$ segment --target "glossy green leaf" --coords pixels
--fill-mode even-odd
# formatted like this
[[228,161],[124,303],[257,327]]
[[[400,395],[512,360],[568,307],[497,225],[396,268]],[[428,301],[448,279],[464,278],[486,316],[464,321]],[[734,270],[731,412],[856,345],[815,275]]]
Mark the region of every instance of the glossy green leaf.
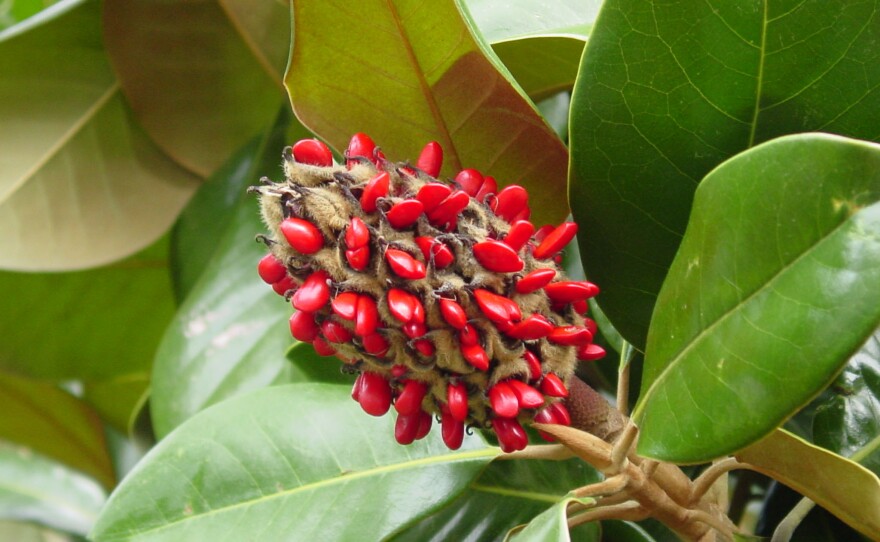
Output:
[[736,458],[753,466],[755,470],[779,481],[809,498],[861,533],[875,540],[880,538],[880,515],[876,514],[880,507],[880,480],[875,474],[853,461],[809,443],[783,430],[776,430],[767,437],[736,454]]
[[880,146],[821,133],[781,137],[735,157],[712,172],[699,187],[689,228],[660,295],[649,336],[640,401],[632,415],[641,428],[638,450],[646,456],[681,462],[701,462],[744,447],[770,432],[829,384],[849,358],[880,324],[880,169]]
[[520,90],[508,81],[501,65],[487,55],[485,46],[475,38],[469,22],[461,16],[454,0],[427,3],[410,0],[383,1],[373,0],[338,9],[327,9],[326,2],[311,0],[294,3],[295,41],[285,82],[298,119],[338,149],[344,151],[353,132],[368,132],[391,160],[415,160],[426,142],[436,139],[445,150],[442,176],[451,177],[464,167],[473,167],[496,177],[501,185],[515,183],[529,188],[534,220],[540,223],[560,220],[568,213],[566,201],[559,197],[566,179],[567,150]]
[[136,252],[156,240],[167,229],[197,186],[197,179],[175,165],[156,148],[142,130],[132,123],[100,41],[99,2],[65,1],[0,34],[0,116],[3,120],[0,136],[0,268],[22,270],[69,270],[105,264]]
[[150,1],[110,0],[104,3],[103,21],[104,41],[124,93],[140,122],[161,148],[179,163],[202,176],[207,176],[250,139],[270,124],[283,100],[281,77],[286,61],[290,37],[288,8],[284,3],[267,0],[256,2],[229,0],[218,2],[167,2],[158,4]]
[[876,141],[880,124],[880,7],[873,1],[832,0],[827,2],[686,0],[671,2],[645,2],[641,0],[606,0],[590,36],[573,96],[570,143],[572,155],[570,196],[573,214],[585,233],[580,239],[587,275],[602,287],[600,303],[624,338],[640,349],[644,347],[651,314],[662,283],[686,227],[694,191],[703,177],[724,160],[758,143],[785,134],[812,131],[829,132]]
[[32,16],[49,6],[55,3],[55,0],[5,0],[0,6],[0,31],[19,23]]
[[28,448],[0,442],[0,518],[35,522],[61,530],[84,535],[90,530],[106,498],[104,491],[95,481],[63,465],[36,454]]
[[[568,497],[563,499],[537,516],[523,529],[515,532],[508,538],[512,542],[524,542],[537,541],[550,542],[554,541],[563,542],[570,542],[572,538],[569,533],[567,507],[572,503],[590,504],[594,499],[579,499]],[[600,531],[598,523],[594,523],[590,526],[594,532],[591,538],[598,539]]]
[[625,521],[604,521],[601,523],[603,540],[618,542],[656,542],[657,540],[647,531],[637,524]]
[[115,478],[104,438],[104,430],[95,412],[77,398],[51,384],[0,373],[0,402],[3,406],[3,414],[0,418],[0,439],[22,445],[92,476],[108,488],[113,487]]
[[319,355],[309,343],[296,342],[287,350],[286,357],[294,366],[297,373],[302,375],[304,381],[341,384],[351,386],[355,383],[355,375],[343,373],[343,366],[335,356],[324,357]]
[[366,415],[350,397],[348,387],[325,384],[297,384],[263,389],[219,404],[188,421],[157,445],[113,493],[90,536],[97,542],[120,540],[208,540],[220,537],[231,539],[378,540],[421,516],[433,512],[465,488],[499,450],[486,447],[478,437],[467,437],[461,450],[450,452],[443,444],[437,427],[423,440],[408,446],[398,446],[393,437],[394,416],[377,418]]
[[850,361],[831,387],[831,396],[817,407],[813,421],[813,437],[816,444],[858,462],[876,474],[880,474],[880,331],[876,331]]

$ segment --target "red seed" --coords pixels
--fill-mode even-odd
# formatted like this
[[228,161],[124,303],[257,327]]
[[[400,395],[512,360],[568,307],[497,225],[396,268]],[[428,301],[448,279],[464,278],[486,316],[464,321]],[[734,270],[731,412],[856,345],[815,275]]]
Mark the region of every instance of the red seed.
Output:
[[549,268],[544,268],[533,271],[527,274],[517,281],[515,287],[516,291],[521,294],[525,294],[530,293],[546,286],[556,275],[556,270]]
[[358,217],[352,217],[349,225],[346,229],[345,235],[344,237],[347,248],[352,250],[365,246],[369,241],[369,231],[363,220]]
[[444,320],[453,328],[461,330],[467,325],[467,315],[462,307],[455,300],[440,297],[439,302],[441,314]]
[[483,175],[478,171],[474,169],[464,169],[455,176],[455,181],[461,188],[465,192],[470,196],[476,196],[484,181]]
[[418,297],[415,297],[414,305],[413,309],[413,321],[420,323],[425,323],[425,313],[424,308],[421,302]]
[[359,401],[360,394],[363,389],[364,380],[362,372],[357,377],[352,388],[351,396],[355,401]]
[[510,418],[515,417],[519,411],[519,403],[516,395],[513,389],[505,380],[497,383],[489,389],[488,394],[490,405],[497,415],[501,417]]
[[590,361],[594,361],[603,358],[606,354],[605,350],[600,346],[593,343],[580,346],[577,351],[577,357],[579,360]]
[[294,249],[303,254],[312,254],[320,250],[324,245],[324,238],[318,228],[308,221],[300,218],[289,217],[283,220],[280,225],[281,232],[287,241]]
[[292,146],[292,154],[296,162],[311,165],[325,167],[331,166],[333,162],[332,152],[324,143],[316,139],[305,139],[299,141]]
[[416,307],[416,302],[420,304],[417,298],[411,294],[399,288],[393,288],[389,290],[387,300],[389,310],[394,317],[403,323],[407,323],[413,320]]
[[566,406],[562,402],[558,402],[558,401],[553,403],[548,407],[551,411],[553,416],[557,421],[554,422],[561,425],[570,426],[571,424],[571,417],[569,412]]
[[345,154],[347,168],[350,169],[360,162],[351,159],[355,157],[361,157],[369,159],[373,164],[377,163],[376,156],[376,144],[369,136],[363,133],[357,133],[352,136]]
[[316,337],[312,343],[312,345],[318,355],[323,356],[333,356],[336,352],[335,348],[334,348],[321,337]]
[[435,349],[433,343],[429,340],[423,339],[414,342],[414,346],[417,351],[421,354],[426,357],[430,357],[435,353]]
[[369,246],[363,246],[354,250],[350,249],[345,251],[345,257],[351,267],[358,271],[363,271],[367,266],[369,262],[370,249]]
[[[572,307],[577,314],[583,315],[587,314],[589,307],[589,303],[585,300],[577,300],[572,303]],[[596,332],[590,331],[595,335]]]
[[436,241],[434,237],[424,236],[413,239],[420,249],[426,261],[429,261],[433,257],[434,264],[435,268],[440,269],[444,268],[451,264],[455,259],[453,254],[449,247],[444,243],[440,241]]
[[503,242],[509,246],[515,251],[519,251],[531,237],[535,229],[533,224],[527,220],[518,220],[513,222],[506,236],[504,237]]
[[551,300],[556,303],[565,304],[581,300],[585,300],[596,295],[599,289],[587,281],[561,281],[546,285],[544,288],[545,292]]
[[524,265],[514,249],[502,242],[490,239],[476,244],[473,247],[474,256],[481,265],[488,270],[501,273],[521,271]]
[[521,312],[517,304],[513,301],[484,289],[476,289],[474,293],[478,306],[487,318],[494,323],[509,323],[521,320]]
[[362,345],[365,351],[370,354],[379,357],[383,357],[388,352],[389,344],[385,338],[379,333],[376,332],[369,334],[362,337]]
[[447,402],[448,410],[454,419],[463,422],[467,419],[469,409],[467,391],[465,384],[459,382],[454,384],[450,383],[447,387]]
[[466,208],[470,201],[468,194],[458,189],[446,198],[432,211],[427,216],[430,223],[439,227],[446,226],[455,222],[459,213]]
[[332,300],[331,307],[334,313],[346,320],[354,321],[357,314],[357,307],[359,295],[355,292],[347,291],[339,294]]
[[452,193],[452,187],[444,183],[435,182],[431,182],[421,186],[415,198],[422,203],[426,213],[433,210],[447,197]]
[[454,450],[459,449],[463,441],[464,431],[464,426],[463,421],[455,418],[448,410],[444,410],[441,415],[441,425],[442,439],[449,449]]
[[568,325],[570,326],[560,326],[553,329],[547,337],[551,342],[565,346],[583,346],[589,344],[593,338],[591,333],[584,327]]
[[399,364],[394,364],[391,369],[392,376],[396,378],[401,378],[408,373],[408,369],[405,365]]
[[544,225],[536,230],[533,237],[538,243],[542,242],[547,236],[555,230],[555,227],[551,225]]
[[516,419],[510,418],[495,418],[492,423],[502,449],[506,453],[520,450],[525,448],[528,443],[528,438],[525,431]]
[[428,388],[427,384],[423,382],[415,380],[406,380],[403,385],[403,388],[394,405],[398,413],[405,415],[412,414],[421,411],[421,404],[427,392]]
[[407,336],[411,339],[421,337],[425,335],[427,331],[425,324],[414,320],[403,325],[402,329]]
[[293,313],[289,320],[290,331],[292,336],[299,341],[312,343],[318,335],[319,328],[312,313],[298,311]]
[[529,368],[529,381],[535,381],[537,380],[542,376],[541,361],[534,353],[529,350],[525,350],[523,356]]
[[401,250],[389,248],[385,253],[385,258],[394,273],[400,277],[406,279],[414,280],[421,279],[426,277],[426,269],[424,263],[417,260],[407,253]]
[[394,433],[395,439],[399,444],[404,445],[410,444],[415,440],[418,432],[421,419],[419,411],[407,415],[399,414],[395,423],[395,429]]
[[345,343],[350,341],[352,337],[351,332],[340,323],[332,319],[328,319],[323,322],[321,326],[321,330],[325,339],[331,343]]
[[485,202],[486,198],[489,194],[493,194],[497,192],[497,182],[493,177],[489,176],[485,176],[483,182],[480,187],[477,193],[473,197],[477,200],[481,202]]
[[510,386],[517,398],[520,408],[538,408],[544,404],[544,397],[542,393],[535,388],[519,380],[511,379],[506,382]]
[[360,198],[361,207],[365,212],[370,213],[377,211],[376,203],[378,199],[387,196],[390,182],[390,176],[388,172],[383,171],[370,179],[365,186],[362,194]]
[[355,325],[355,334],[360,337],[364,337],[374,333],[378,325],[379,319],[378,309],[374,299],[368,295],[362,295],[358,298]]
[[504,332],[508,335],[513,338],[526,341],[540,339],[549,335],[554,328],[553,324],[544,317],[538,314],[534,314],[516,324]]
[[500,191],[495,197],[490,206],[497,216],[499,216],[512,223],[514,217],[527,207],[528,199],[528,192],[522,186],[516,185],[509,185]]
[[540,387],[541,390],[545,395],[553,397],[568,397],[568,391],[563,382],[555,373],[551,372],[546,374],[541,382]]
[[288,291],[297,289],[298,285],[293,278],[289,276],[285,276],[280,280],[272,284],[272,289],[278,294],[284,296],[286,295]]
[[485,371],[489,369],[489,359],[484,349],[478,344],[474,344],[472,345],[462,345],[460,349],[463,357],[467,362],[478,370]]
[[598,332],[598,326],[594,319],[586,318],[584,320],[584,325],[590,332],[595,338]]
[[442,164],[443,156],[442,146],[435,141],[431,141],[422,150],[416,164],[417,167],[429,175],[433,177],[439,176]]
[[433,419],[431,415],[424,411],[419,412],[419,423],[417,432],[415,438],[417,440],[424,438],[430,431],[432,425]]
[[573,222],[565,222],[560,225],[551,232],[542,240],[533,253],[534,257],[540,259],[552,257],[569,243],[574,237],[577,232],[578,228],[577,224]]
[[391,405],[392,395],[391,387],[385,377],[377,373],[366,371],[361,376],[362,383],[357,400],[368,414],[375,416],[382,416],[388,411]]
[[396,229],[402,229],[413,225],[422,213],[424,208],[423,203],[416,199],[405,199],[393,205],[387,212],[385,216],[391,226]]
[[520,211],[517,215],[515,215],[511,221],[511,223],[522,220],[529,220],[531,215],[531,211],[529,207],[526,207]]
[[268,284],[273,284],[283,279],[287,274],[286,266],[276,257],[270,253],[262,257],[257,266],[259,277]]
[[466,346],[470,346],[477,345],[479,340],[479,335],[476,329],[470,324],[466,324],[459,332],[459,341],[462,347]]
[[[552,410],[548,407],[549,408],[545,408],[536,413],[534,417],[534,422],[544,424],[551,424],[558,423],[556,418],[554,415]],[[551,441],[552,437],[548,439],[543,433],[541,434],[546,439]]]
[[330,296],[330,289],[328,283],[329,276],[326,271],[320,270],[312,273],[307,278],[292,297],[292,304],[296,309],[308,312],[316,312],[328,303]]

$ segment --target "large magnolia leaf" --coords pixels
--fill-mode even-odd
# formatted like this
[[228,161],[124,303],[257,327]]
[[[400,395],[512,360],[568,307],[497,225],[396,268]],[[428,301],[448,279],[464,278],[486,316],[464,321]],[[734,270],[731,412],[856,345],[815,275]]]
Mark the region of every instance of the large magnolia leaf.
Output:
[[104,2],[103,29],[107,49],[123,90],[138,119],[157,143],[179,163],[202,176],[207,176],[250,139],[270,124],[283,100],[281,77],[286,61],[290,38],[288,9],[285,3],[272,0],[246,2],[241,0],[172,2],[109,0]]
[[409,0],[359,2],[356,6],[329,8],[325,1],[309,0],[294,3],[294,43],[291,60],[285,80],[295,112],[303,123],[342,151],[354,132],[368,132],[392,160],[416,159],[424,143],[436,139],[445,151],[442,175],[451,177],[464,167],[473,167],[496,177],[501,184],[519,183],[529,188],[534,221],[560,221],[568,212],[566,201],[560,196],[566,179],[567,155],[565,147],[529,102],[507,78],[475,38],[469,22],[462,17],[454,1],[424,2]]
[[36,522],[62,530],[84,535],[90,530],[106,498],[104,491],[95,481],[63,465],[40,456],[29,449],[0,442],[0,518]]
[[96,542],[123,540],[209,540],[222,537],[231,540],[378,540],[443,505],[466,487],[498,450],[485,447],[478,437],[466,437],[462,450],[451,452],[444,446],[437,427],[423,440],[408,446],[399,446],[393,438],[393,416],[374,418],[364,413],[350,397],[348,387],[324,384],[296,384],[263,389],[219,404],[185,423],[160,443],[135,468],[112,495],[91,535]]
[[733,452],[768,434],[828,384],[880,323],[880,145],[821,134],[781,137],[735,157],[709,174],[697,191],[691,223],[659,297],[648,340],[640,401],[632,415],[642,429],[638,449],[646,456],[681,462],[700,462]]
[[[570,542],[572,538],[569,532],[568,523],[567,507],[573,503],[587,504],[592,503],[594,499],[577,499],[568,497],[563,499],[537,516],[522,529],[515,532],[508,538],[512,542],[528,542],[532,541],[553,542]],[[598,523],[592,523],[585,526],[592,531],[586,535],[591,539],[600,539],[601,531]],[[585,540],[580,535],[576,540]]]
[[0,140],[0,268],[23,270],[68,270],[103,264],[136,252],[158,238],[169,226],[196,187],[196,179],[169,161],[131,121],[100,41],[99,4],[95,1],[65,1],[0,34]]
[[683,0],[672,2],[646,2],[642,0],[606,0],[590,36],[573,96],[570,140],[572,156],[570,195],[573,214],[587,234],[579,237],[588,277],[602,286],[601,305],[625,339],[642,349],[656,297],[685,230],[694,190],[704,176],[724,160],[758,143],[788,133],[823,131],[875,141],[880,135],[880,7],[873,1],[832,0],[814,3],[797,0]]
[[109,488],[115,484],[115,477],[104,438],[104,430],[96,414],[80,400],[66,392],[50,384],[0,373],[0,402],[3,406],[3,414],[0,418],[0,439],[26,446],[37,452],[57,460],[90,475]]
[[783,430],[776,430],[767,437],[736,454],[737,459],[753,465],[756,470],[781,482],[809,498],[860,532],[874,540],[880,539],[880,517],[877,513],[880,508],[880,479],[872,472],[853,461],[809,443]]

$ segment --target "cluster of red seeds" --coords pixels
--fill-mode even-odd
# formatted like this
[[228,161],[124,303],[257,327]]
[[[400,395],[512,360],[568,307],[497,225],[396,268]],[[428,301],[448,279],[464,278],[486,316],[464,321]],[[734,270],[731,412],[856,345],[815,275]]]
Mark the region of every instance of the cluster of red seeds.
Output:
[[578,227],[571,222],[536,229],[529,219],[528,193],[518,184],[499,189],[494,179],[470,168],[459,172],[451,182],[438,181],[443,151],[434,141],[425,147],[415,165],[389,162],[368,135],[357,134],[351,139],[343,164],[335,164],[330,149],[318,140],[302,140],[285,151],[285,181],[253,188],[260,194],[263,217],[272,235],[262,238],[271,250],[257,265],[261,278],[290,299],[296,311],[290,319],[290,330],[295,339],[310,343],[320,355],[339,357],[352,372],[358,372],[352,395],[369,415],[382,416],[393,406],[397,413],[395,439],[405,445],[428,434],[435,416],[439,416],[443,440],[451,450],[461,446],[466,424],[493,429],[504,451],[520,450],[528,444],[523,422],[570,424],[570,415],[563,401],[577,359],[594,360],[605,356],[602,348],[592,342],[597,327],[586,315],[588,299],[599,292],[591,282],[566,280],[561,271],[559,253],[574,236]]

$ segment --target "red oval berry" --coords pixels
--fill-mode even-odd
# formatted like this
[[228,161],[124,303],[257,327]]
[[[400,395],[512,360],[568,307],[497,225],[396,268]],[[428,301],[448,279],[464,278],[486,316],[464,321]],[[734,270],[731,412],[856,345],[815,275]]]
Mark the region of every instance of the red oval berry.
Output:
[[[557,419],[554,415],[553,410],[548,407],[541,410],[536,413],[534,417],[534,422],[544,424],[553,424],[558,423]],[[542,432],[542,436],[547,440],[551,440],[552,438],[547,438]]]
[[427,331],[425,324],[414,320],[403,325],[402,328],[403,332],[410,338],[416,338],[421,337],[425,335]]
[[556,420],[554,423],[567,426],[571,426],[571,417],[569,412],[566,406],[561,402],[558,401],[551,404],[548,408],[550,409],[553,416]]
[[497,383],[489,389],[488,396],[490,405],[497,415],[502,417],[509,418],[515,417],[519,411],[519,403],[516,395],[511,387],[505,380]]
[[350,291],[346,291],[339,294],[332,300],[331,307],[334,313],[346,320],[354,321],[357,314],[358,294]]
[[553,230],[542,240],[533,253],[534,257],[540,259],[552,257],[569,243],[573,239],[577,232],[578,227],[576,223],[572,222],[565,222]]
[[367,371],[361,374],[361,384],[357,399],[365,411],[369,414],[375,416],[382,416],[388,411],[391,405],[392,395],[391,387],[385,377],[377,373]]
[[417,193],[416,197],[423,205],[425,212],[429,212],[433,210],[445,199],[452,193],[453,188],[444,183],[435,182],[431,182],[422,186]]
[[529,381],[537,381],[542,375],[541,362],[537,355],[529,350],[525,350],[523,356],[529,368]]
[[473,197],[477,200],[481,202],[485,202],[488,195],[493,194],[497,192],[497,183],[494,177],[489,176],[485,176],[481,185],[478,191]]
[[456,450],[460,447],[463,441],[464,431],[464,425],[462,421],[457,419],[448,411],[444,411],[441,415],[441,429],[442,439],[449,449]]
[[516,291],[521,294],[525,294],[530,293],[544,287],[549,284],[552,279],[556,276],[556,270],[549,268],[544,268],[533,271],[527,274],[517,281],[515,285]]
[[476,329],[470,324],[466,324],[459,332],[459,341],[462,346],[470,346],[477,345],[479,340],[479,335]]
[[497,436],[502,450],[507,453],[524,449],[528,443],[528,438],[525,431],[516,419],[510,418],[495,418],[493,421],[493,428]]
[[293,313],[289,320],[290,331],[292,336],[299,341],[312,343],[318,335],[319,328],[312,313],[298,311]]
[[363,246],[359,248],[345,251],[345,257],[351,267],[358,271],[362,271],[367,267],[369,260],[370,250],[369,246]]
[[351,332],[340,323],[332,319],[328,319],[323,322],[321,326],[321,330],[324,337],[329,343],[345,343],[350,341],[352,337]]
[[504,237],[503,242],[509,246],[515,251],[519,251],[531,237],[535,229],[533,224],[527,220],[517,220],[512,223],[506,236]]
[[512,222],[514,217],[527,207],[528,199],[528,192],[522,186],[516,185],[509,185],[500,191],[492,201],[490,208],[494,211],[496,215],[502,217],[508,222]]
[[273,284],[283,279],[287,274],[287,270],[283,263],[276,257],[270,253],[262,257],[257,266],[259,275],[262,280],[268,284]]
[[542,393],[535,388],[518,380],[512,379],[506,382],[513,391],[521,408],[538,408],[544,404],[544,397]]
[[335,348],[334,348],[321,337],[317,337],[313,340],[312,345],[318,355],[323,356],[333,356],[336,352]]
[[292,304],[296,309],[308,312],[316,312],[328,303],[330,296],[330,290],[327,280],[330,278],[326,271],[320,270],[312,273],[303,283],[296,292],[292,298]]
[[394,435],[397,442],[402,445],[407,445],[415,441],[418,433],[421,420],[420,412],[416,412],[407,415],[399,414],[395,423],[395,428]]
[[397,288],[393,288],[388,291],[387,302],[389,310],[396,319],[405,324],[413,320],[416,308],[416,303],[420,304],[417,298],[404,290]]
[[467,345],[462,344],[460,348],[463,357],[465,361],[480,371],[484,371],[488,370],[490,361],[486,352],[479,344]]
[[388,352],[389,344],[385,338],[379,333],[376,332],[369,334],[362,337],[362,345],[365,351],[370,354],[378,357],[382,357]]
[[526,341],[540,339],[547,336],[553,331],[554,327],[552,323],[542,316],[537,314],[533,314],[527,318],[515,324],[504,333],[513,338]]
[[470,196],[476,196],[484,182],[484,177],[478,170],[472,169],[464,169],[457,174],[454,180],[460,187],[460,188]]
[[509,324],[514,321],[519,321],[521,318],[521,312],[518,305],[513,301],[484,289],[478,289],[474,291],[475,298],[480,309],[488,319],[495,323],[505,323]]
[[398,276],[405,279],[415,280],[425,278],[426,274],[425,264],[417,260],[407,253],[401,250],[389,248],[385,253],[385,258],[394,273]]
[[441,298],[440,297],[439,302],[441,314],[444,320],[453,328],[461,330],[467,325],[467,315],[462,307],[455,301],[451,299]]
[[350,169],[359,163],[357,160],[351,160],[355,157],[361,157],[367,159],[374,163],[377,163],[376,156],[376,145],[370,136],[363,133],[357,133],[352,136],[345,154],[347,167]]
[[401,378],[406,375],[409,369],[404,365],[400,364],[396,364],[391,367],[391,372],[393,377],[397,378]]
[[531,215],[531,209],[527,206],[520,211],[517,215],[515,215],[511,221],[511,223],[523,220],[528,221]]
[[435,349],[433,343],[429,340],[423,339],[414,342],[414,346],[417,351],[422,355],[426,357],[430,357],[435,353]]
[[292,154],[295,160],[300,163],[323,167],[331,166],[333,162],[332,152],[324,143],[316,139],[305,139],[299,141],[292,146]]
[[490,239],[476,244],[473,247],[474,256],[481,265],[488,270],[501,273],[514,272],[522,270],[524,265],[514,249],[502,242]]
[[433,419],[431,415],[424,411],[419,412],[419,424],[415,439],[419,440],[425,437],[430,431],[432,425]]
[[403,229],[411,226],[416,222],[423,211],[424,207],[422,203],[416,199],[406,199],[393,205],[385,214],[386,218],[391,226],[396,229]]
[[358,298],[355,322],[355,334],[360,337],[364,337],[375,332],[378,326],[379,320],[379,315],[375,300],[368,295],[362,295]]
[[359,373],[353,385],[352,389],[351,396],[355,401],[359,401],[360,394],[363,388],[364,379],[363,377],[363,373]]
[[606,354],[605,350],[600,346],[593,343],[580,346],[577,351],[577,357],[579,360],[590,361],[594,361],[603,358]]
[[442,147],[435,141],[431,141],[422,150],[416,164],[417,167],[432,177],[439,176],[442,164],[443,154]]
[[561,326],[553,328],[547,337],[551,342],[565,346],[583,346],[589,344],[593,338],[591,333],[584,327],[568,325],[570,326]]
[[362,194],[360,198],[361,207],[365,212],[370,213],[377,211],[376,203],[378,199],[387,196],[389,190],[390,180],[390,176],[388,172],[383,171],[369,180],[365,186]]
[[427,215],[430,223],[436,226],[441,227],[454,224],[459,213],[466,208],[470,201],[470,197],[463,191],[459,190],[454,192],[446,198],[432,211]]
[[444,268],[454,262],[454,255],[448,246],[444,243],[440,241],[436,241],[434,237],[422,236],[414,238],[414,240],[421,251],[426,261],[430,261],[433,258],[435,268],[440,269]]
[[345,233],[344,237],[347,248],[352,250],[365,246],[369,241],[370,235],[367,227],[363,220],[358,217],[352,217]]
[[463,422],[467,419],[469,410],[467,390],[464,384],[459,382],[454,384],[450,383],[447,387],[447,404],[448,410],[454,419]]
[[294,217],[290,217],[283,220],[280,225],[281,232],[287,241],[294,249],[303,254],[312,254],[320,250],[324,245],[324,240],[323,236],[316,226],[306,220]]
[[584,320],[584,325],[590,332],[595,338],[598,332],[598,326],[594,319],[586,318]]
[[278,295],[286,296],[289,291],[298,289],[298,285],[294,279],[289,276],[285,276],[280,280],[272,284],[272,288]]
[[406,415],[421,411],[421,404],[427,392],[428,388],[427,384],[423,382],[415,380],[405,380],[403,388],[394,405],[398,413]]
[[561,281],[559,282],[551,283],[545,286],[544,290],[547,295],[553,302],[558,303],[565,304],[581,300],[585,300],[598,294],[598,288],[586,281]]
[[568,397],[568,391],[562,380],[554,373],[551,372],[546,374],[541,382],[540,387],[541,390],[545,395],[553,397]]

